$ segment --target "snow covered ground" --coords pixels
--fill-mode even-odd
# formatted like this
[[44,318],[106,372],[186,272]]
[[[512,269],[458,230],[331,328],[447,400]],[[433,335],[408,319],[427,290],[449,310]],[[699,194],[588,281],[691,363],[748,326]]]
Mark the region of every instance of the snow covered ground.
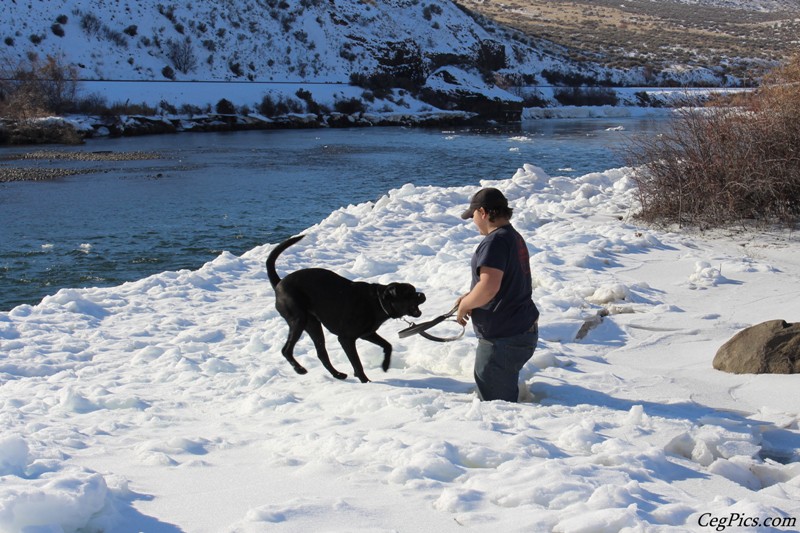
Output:
[[[352,377],[338,382],[321,367],[306,336],[295,351],[310,373],[297,376],[279,353],[287,328],[277,313],[263,263],[274,242],[237,256],[225,253],[196,271],[166,272],[113,288],[63,289],[35,306],[20,306],[0,317],[0,532],[322,532],[517,531],[521,532],[792,531],[790,519],[800,518],[800,389],[796,376],[723,374],[710,366],[717,348],[742,328],[769,319],[799,320],[800,265],[795,234],[709,236],[644,228],[632,219],[636,192],[625,168],[574,178],[551,177],[528,165],[511,177],[482,183],[502,188],[516,209],[513,222],[530,244],[536,301],[542,313],[539,348],[524,372],[523,403],[478,402],[472,381],[473,335],[447,345],[396,335],[407,324],[391,320],[379,330],[396,348],[389,372],[380,371],[381,350],[365,342],[358,345],[371,383],[359,384],[334,338],[327,337],[333,364]],[[479,184],[455,188],[405,186],[372,203],[344,207],[305,232],[307,237],[278,258],[279,273],[310,266],[327,267],[351,278],[375,282],[408,281],[426,293],[425,319],[444,313],[469,286],[468,261],[481,236],[458,216]],[[605,309],[610,314],[578,340],[579,330]]]

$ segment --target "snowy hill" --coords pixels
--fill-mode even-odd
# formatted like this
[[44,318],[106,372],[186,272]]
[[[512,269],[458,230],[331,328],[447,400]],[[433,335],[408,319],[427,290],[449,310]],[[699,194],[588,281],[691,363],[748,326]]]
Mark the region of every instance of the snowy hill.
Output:
[[80,66],[80,77],[86,79],[164,79],[162,71],[166,65],[175,70],[174,79],[192,80],[348,82],[352,73],[367,74],[375,70],[390,46],[405,43],[421,49],[430,61],[443,57],[471,58],[482,41],[495,40],[503,43],[521,70],[555,66],[560,60],[544,58],[529,46],[512,43],[508,35],[497,36],[499,28],[482,26],[451,2],[436,0],[429,2],[402,0],[381,1],[321,0],[215,1],[165,4],[157,0],[123,1],[50,0],[33,2],[13,0],[3,18],[1,31],[6,41],[6,52],[21,57],[31,50],[40,54],[63,55],[69,62]]
[[0,27],[7,64],[23,61],[31,54],[56,57],[65,64],[76,66],[80,80],[120,80],[261,82],[313,84],[325,83],[348,84],[352,79],[418,90],[425,87],[438,91],[442,84],[460,87],[483,93],[499,87],[557,84],[599,84],[632,85],[668,83],[680,86],[701,82],[712,86],[724,83],[718,72],[706,67],[676,68],[647,79],[645,69],[614,69],[569,59],[564,48],[542,39],[533,38],[497,24],[457,3],[443,0],[245,0],[234,2],[223,0],[171,4],[153,0],[7,0]]

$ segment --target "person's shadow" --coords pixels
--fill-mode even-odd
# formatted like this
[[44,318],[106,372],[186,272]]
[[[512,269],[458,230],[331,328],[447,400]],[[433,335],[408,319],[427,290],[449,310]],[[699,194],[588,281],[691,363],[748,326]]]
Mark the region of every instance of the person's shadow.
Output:
[[119,519],[114,528],[115,533],[138,533],[142,532],[153,533],[185,533],[185,530],[173,524],[163,522],[154,517],[143,514],[133,507],[133,502],[139,500],[150,501],[154,497],[147,495],[129,492],[130,496],[126,499],[122,497],[115,499],[114,504],[115,509],[119,515]]
[[[606,407],[613,410],[627,413],[637,406],[641,406],[647,415],[680,420],[688,420],[698,427],[711,423],[749,428],[751,432],[762,436],[761,450],[758,455],[762,459],[768,459],[784,464],[800,461],[800,434],[778,426],[768,421],[752,418],[746,413],[710,407],[690,401],[667,403],[621,399],[602,392],[567,383],[557,384],[545,382],[536,382],[523,391],[523,397],[530,398],[519,405],[533,404],[575,406],[583,404]],[[447,377],[431,376],[426,378],[408,379],[389,379],[383,382],[393,387],[406,388],[433,389],[449,393],[469,394],[475,391],[474,383]],[[678,479],[688,476],[697,477],[697,473],[675,465],[673,476]]]
[[408,388],[431,389],[440,390],[444,392],[467,394],[476,389],[474,383],[462,381],[448,377],[432,376],[431,377],[415,379],[400,379],[394,378],[381,381],[390,386],[401,388]]
[[636,406],[641,406],[647,415],[680,420],[688,420],[698,427],[712,423],[728,426],[736,426],[749,429],[753,433],[762,435],[761,450],[758,455],[761,459],[770,459],[783,464],[800,461],[800,456],[796,450],[800,450],[800,434],[778,426],[771,422],[754,418],[749,413],[710,407],[690,401],[674,403],[665,403],[620,399],[605,393],[566,383],[558,384],[540,382],[534,384],[532,393],[544,405],[557,405],[575,406],[583,404],[602,406],[622,412],[628,412]]

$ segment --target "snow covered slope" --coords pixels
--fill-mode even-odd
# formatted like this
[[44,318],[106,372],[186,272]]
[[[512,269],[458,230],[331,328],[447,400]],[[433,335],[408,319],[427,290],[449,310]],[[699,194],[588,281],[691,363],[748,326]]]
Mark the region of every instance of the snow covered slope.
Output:
[[[545,41],[522,35],[445,0],[214,0],[186,3],[155,0],[6,0],[0,26],[3,55],[12,62],[23,60],[31,53],[60,57],[65,63],[78,66],[80,79],[129,80],[202,80],[348,83],[352,74],[371,74],[384,65],[420,60],[426,76],[444,65],[468,65],[471,70],[498,71],[507,75],[537,77],[536,83],[544,83],[543,71],[560,71],[618,83],[641,84],[645,78],[640,68],[629,71],[601,68],[590,63],[578,64],[567,57],[566,50]],[[714,83],[721,81],[707,68],[695,68],[683,73],[682,83],[695,77]],[[486,57],[486,44],[502,50],[505,66]]]
[[[480,40],[504,38],[495,36],[450,2],[437,0],[425,3],[407,0],[373,1],[329,0],[245,0],[234,2],[218,0],[188,3],[165,3],[158,0],[49,0],[43,1],[13,0],[4,14],[0,30],[6,41],[6,52],[20,57],[29,51],[45,54],[63,54],[69,62],[81,65],[81,78],[122,79],[163,79],[162,70],[167,65],[175,70],[176,79],[347,82],[352,72],[370,72],[377,67],[376,57],[389,42],[415,42],[429,54],[471,55]],[[523,58],[522,64],[532,67],[540,60],[530,48],[518,44],[515,49]],[[175,65],[174,55],[185,49],[193,60],[182,70]]]

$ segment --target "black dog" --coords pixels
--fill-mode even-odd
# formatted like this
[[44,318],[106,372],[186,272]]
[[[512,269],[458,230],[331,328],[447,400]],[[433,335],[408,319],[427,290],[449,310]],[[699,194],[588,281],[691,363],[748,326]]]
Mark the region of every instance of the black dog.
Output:
[[363,382],[368,382],[356,348],[356,340],[360,338],[380,346],[384,350],[383,370],[388,371],[393,346],[375,332],[388,318],[399,318],[406,315],[417,317],[422,316],[418,306],[425,301],[425,296],[408,283],[393,283],[385,285],[351,281],[328,270],[317,268],[304,269],[291,273],[281,280],[275,269],[275,261],[283,251],[303,238],[302,234],[289,239],[278,245],[269,255],[266,264],[269,279],[276,293],[276,308],[289,325],[288,338],[281,352],[298,374],[304,374],[308,371],[294,359],[293,350],[303,331],[307,332],[313,341],[318,357],[326,369],[337,379],[345,379],[347,375],[338,371],[332,366],[326,349],[322,325],[336,335],[354,370],[355,375]]

